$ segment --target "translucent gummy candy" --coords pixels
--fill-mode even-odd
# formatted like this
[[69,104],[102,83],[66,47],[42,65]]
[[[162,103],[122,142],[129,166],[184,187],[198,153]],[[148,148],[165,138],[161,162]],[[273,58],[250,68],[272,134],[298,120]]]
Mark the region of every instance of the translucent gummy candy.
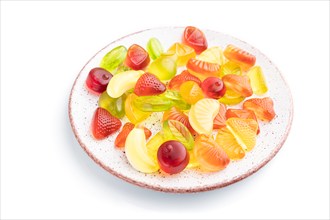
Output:
[[113,49],[104,56],[101,61],[100,66],[101,67],[111,72],[115,72],[116,68],[122,64],[126,57],[127,51],[126,47],[125,47],[121,45]]

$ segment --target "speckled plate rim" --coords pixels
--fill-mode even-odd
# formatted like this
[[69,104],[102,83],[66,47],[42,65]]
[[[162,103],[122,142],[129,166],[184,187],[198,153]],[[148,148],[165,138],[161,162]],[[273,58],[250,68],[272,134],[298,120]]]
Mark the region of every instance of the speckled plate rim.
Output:
[[176,193],[194,193],[208,191],[213,190],[227,186],[233,184],[246,178],[250,176],[259,170],[267,164],[271,160],[272,160],[282,147],[284,144],[290,132],[292,124],[294,111],[292,94],[287,82],[278,68],[268,57],[259,50],[250,44],[237,38],[230,35],[211,30],[206,30],[208,31],[228,36],[229,37],[248,45],[257,51],[262,55],[269,60],[270,64],[275,68],[280,75],[289,92],[290,99],[290,103],[291,107],[289,112],[289,121],[282,139],[274,149],[272,153],[261,163],[257,166],[250,170],[244,174],[225,182],[220,183],[205,187],[205,186],[186,189],[169,188],[165,188],[159,187],[142,182],[131,179],[123,175],[108,167],[97,158],[93,154],[82,141],[78,134],[77,130],[74,123],[72,114],[71,110],[72,102],[72,94],[77,81],[80,76],[87,65],[102,51],[109,46],[121,40],[143,32],[152,30],[156,29],[169,28],[183,28],[185,27],[175,26],[171,27],[167,26],[158,27],[146,29],[129,34],[118,39],[110,43],[97,52],[95,55],[90,58],[80,71],[74,82],[70,93],[68,106],[69,118],[70,123],[75,137],[80,145],[90,158],[96,163],[108,172],[113,175],[127,182],[135,185],[141,187],[163,192]]

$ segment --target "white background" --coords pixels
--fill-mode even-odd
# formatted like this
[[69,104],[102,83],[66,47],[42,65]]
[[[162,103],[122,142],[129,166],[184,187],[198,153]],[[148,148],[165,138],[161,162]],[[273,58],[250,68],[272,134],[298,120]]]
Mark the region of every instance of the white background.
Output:
[[[93,219],[100,218],[239,218],[329,218],[329,2],[151,2],[7,2],[1,2],[1,213],[1,219],[17,218],[30,219],[65,218]],[[258,172],[245,180],[222,189],[203,193],[182,195],[161,193],[136,187],[112,176],[97,165],[87,156],[75,139],[68,120],[68,103],[69,93],[74,80],[82,67],[96,52],[115,39],[142,29],[163,26],[183,26],[187,25],[223,32],[241,39],[256,47],[269,57],[281,70],[292,91],[295,109],[292,129],[286,143],[274,159]]]

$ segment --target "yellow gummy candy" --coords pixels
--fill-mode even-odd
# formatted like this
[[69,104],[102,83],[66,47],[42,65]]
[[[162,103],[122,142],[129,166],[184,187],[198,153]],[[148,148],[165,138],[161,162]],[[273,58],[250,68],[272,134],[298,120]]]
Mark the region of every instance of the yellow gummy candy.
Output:
[[250,83],[254,94],[258,95],[262,95],[266,93],[268,90],[268,89],[264,75],[262,70],[260,66],[256,66],[249,70],[249,72],[247,74],[250,79]]

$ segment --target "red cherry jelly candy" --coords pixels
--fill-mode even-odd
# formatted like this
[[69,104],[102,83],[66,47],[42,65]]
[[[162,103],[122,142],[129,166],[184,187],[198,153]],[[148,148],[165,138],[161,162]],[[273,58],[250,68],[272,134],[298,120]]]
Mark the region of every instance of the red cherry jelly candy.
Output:
[[185,169],[189,162],[189,154],[184,146],[181,142],[171,140],[162,144],[159,148],[157,153],[158,163],[161,169],[165,172],[169,174],[175,174],[180,172]]
[[205,95],[210,98],[217,99],[221,98],[225,93],[226,92],[226,88],[223,82],[220,78],[216,77],[208,77],[202,82],[201,87],[202,90],[204,94]]
[[145,68],[149,63],[150,62],[150,58],[149,55],[145,49],[140,46],[136,44],[132,44],[134,45],[130,46],[127,52],[126,58],[124,62],[126,66],[127,66],[134,70],[141,70]]
[[112,77],[112,74],[106,70],[102,68],[96,67],[98,68],[93,68],[89,73],[86,80],[86,86],[89,91],[94,94],[99,95],[106,90],[107,86],[109,82]]

